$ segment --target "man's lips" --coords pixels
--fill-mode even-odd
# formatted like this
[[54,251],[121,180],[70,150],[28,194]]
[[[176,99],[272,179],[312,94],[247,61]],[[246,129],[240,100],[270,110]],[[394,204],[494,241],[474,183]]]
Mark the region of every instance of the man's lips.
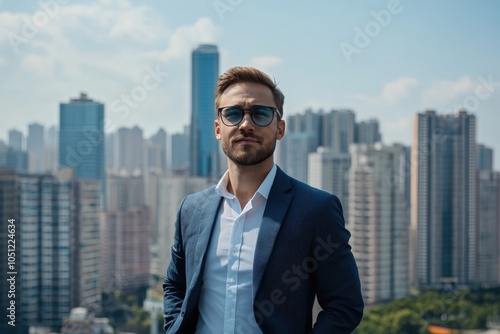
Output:
[[260,142],[256,139],[251,137],[242,137],[234,140],[234,142],[241,143],[257,143]]

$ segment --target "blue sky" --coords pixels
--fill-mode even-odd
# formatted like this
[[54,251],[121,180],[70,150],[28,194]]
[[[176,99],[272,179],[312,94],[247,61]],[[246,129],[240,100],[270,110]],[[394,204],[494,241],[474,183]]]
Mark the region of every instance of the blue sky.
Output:
[[[377,118],[381,123],[384,143],[411,143],[412,121],[416,112],[433,109],[440,113],[453,113],[461,106],[476,114],[478,122],[478,141],[495,149],[496,170],[500,168],[500,44],[498,34],[500,30],[500,3],[494,0],[470,1],[391,0],[387,1],[327,1],[199,0],[137,1],[102,0],[88,1],[53,0],[31,1],[0,0],[0,91],[1,107],[0,138],[5,139],[8,128],[16,128],[26,133],[28,123],[37,122],[49,125],[58,123],[58,105],[85,91],[90,97],[106,104],[107,122],[110,131],[122,126],[140,125],[148,137],[161,126],[171,133],[179,132],[190,120],[190,51],[201,43],[214,43],[219,46],[221,71],[236,65],[254,65],[275,77],[286,96],[285,115],[299,113],[310,107],[316,109],[348,108],[355,111],[358,120]],[[138,92],[144,93],[130,104],[126,113],[116,110],[124,105],[123,96]],[[146,91],[143,87],[144,79],[151,72],[160,73]]]

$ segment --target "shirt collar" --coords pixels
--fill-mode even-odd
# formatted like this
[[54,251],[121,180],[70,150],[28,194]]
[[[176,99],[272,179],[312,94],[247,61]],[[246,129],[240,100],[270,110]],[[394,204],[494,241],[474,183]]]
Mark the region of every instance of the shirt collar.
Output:
[[[264,180],[259,187],[256,192],[267,200],[269,196],[270,191],[276,175],[277,169],[276,163],[273,166],[269,172]],[[221,196],[225,198],[232,199],[236,197],[228,191],[227,188],[229,177],[228,171],[226,171],[216,186],[215,191]]]

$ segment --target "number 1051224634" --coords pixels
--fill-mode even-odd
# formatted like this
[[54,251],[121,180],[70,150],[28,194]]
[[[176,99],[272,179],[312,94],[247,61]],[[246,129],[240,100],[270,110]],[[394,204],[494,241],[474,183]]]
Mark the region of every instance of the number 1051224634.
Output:
[[15,219],[10,219],[8,220],[9,224],[7,225],[7,229],[8,235],[7,233],[8,249],[7,257],[8,263],[8,271],[13,272],[11,271],[15,271],[16,249],[15,241],[16,228],[15,223]]

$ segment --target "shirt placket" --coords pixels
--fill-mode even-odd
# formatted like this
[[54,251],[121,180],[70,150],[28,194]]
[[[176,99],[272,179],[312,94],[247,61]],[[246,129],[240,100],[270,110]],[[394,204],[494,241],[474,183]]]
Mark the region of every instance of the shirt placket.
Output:
[[235,333],[235,325],[237,300],[238,276],[241,260],[241,247],[243,240],[243,234],[246,210],[240,213],[235,209],[234,204],[239,206],[239,202],[235,199],[233,199],[231,205],[233,217],[235,218],[231,234],[230,243],[228,250],[227,276],[226,283],[225,313],[226,317],[225,316],[224,334],[231,334]]

